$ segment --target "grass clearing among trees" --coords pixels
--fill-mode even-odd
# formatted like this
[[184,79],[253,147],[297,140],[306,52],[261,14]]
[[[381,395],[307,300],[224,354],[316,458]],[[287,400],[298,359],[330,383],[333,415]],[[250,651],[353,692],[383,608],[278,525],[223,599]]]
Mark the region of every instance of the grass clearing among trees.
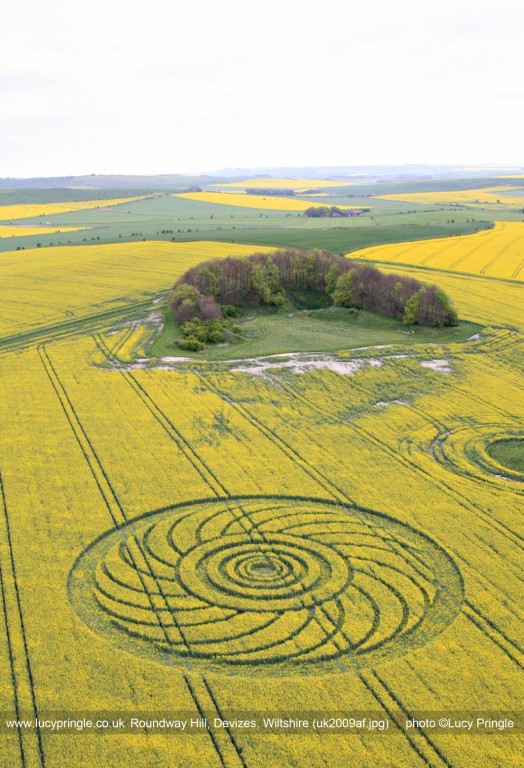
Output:
[[257,309],[247,311],[235,321],[241,326],[242,334],[232,343],[209,345],[201,352],[181,351],[176,344],[184,337],[167,305],[162,310],[164,321],[162,333],[152,343],[149,353],[153,358],[180,355],[208,360],[223,360],[292,352],[332,352],[357,347],[390,344],[396,345],[428,343],[435,344],[445,344],[462,341],[483,330],[478,324],[461,321],[457,327],[440,329],[417,326],[408,329],[401,321],[382,317],[370,312],[360,312],[356,315],[349,314],[345,308],[335,307],[313,310],[301,309],[291,303],[275,310]]

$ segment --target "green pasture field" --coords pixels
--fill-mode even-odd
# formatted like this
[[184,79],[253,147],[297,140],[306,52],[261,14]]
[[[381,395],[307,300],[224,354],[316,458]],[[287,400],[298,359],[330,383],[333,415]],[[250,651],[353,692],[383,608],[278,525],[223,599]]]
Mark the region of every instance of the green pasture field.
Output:
[[[499,186],[505,183],[512,184],[516,180],[485,176],[487,177],[474,177],[454,179],[447,178],[435,179],[425,179],[379,182],[373,186],[373,194],[392,194],[410,192],[428,192],[453,191],[475,189],[494,186]],[[352,186],[352,190],[359,192],[370,187],[361,184]]]
[[[411,239],[421,239],[471,233],[486,228],[495,220],[521,221],[522,216],[517,211],[474,209],[461,206],[421,205],[368,198],[349,198],[338,195],[315,199],[330,205],[348,205],[372,209],[358,218],[310,219],[297,212],[245,209],[178,198],[168,194],[103,210],[92,209],[23,220],[36,225],[49,221],[58,226],[85,226],[84,231],[0,239],[0,251],[56,245],[106,243],[154,239],[184,241],[209,240],[307,248],[326,248],[335,252],[348,252],[368,246]],[[21,196],[22,191],[16,193],[16,202],[28,202],[70,199],[70,193],[75,192],[74,198],[87,199],[85,191],[59,190],[32,191],[31,196]],[[99,190],[91,197],[106,196],[106,190]],[[3,193],[0,199],[7,204],[12,202]]]
[[120,189],[94,188],[87,188],[83,189],[71,187],[59,187],[46,189],[27,188],[13,189],[0,189],[0,205],[35,204],[42,203],[74,202],[102,199],[106,200],[116,198],[137,196],[149,193],[142,189],[124,188]]
[[[506,182],[499,177],[494,176],[476,177],[471,176],[467,178],[439,178],[391,180],[369,182],[363,181],[361,177],[355,182],[348,182],[347,186],[322,188],[321,191],[330,194],[358,195],[371,193],[375,195],[388,194],[403,192],[420,192],[466,190],[499,185]],[[209,186],[209,191],[231,191],[231,187],[227,186],[228,181],[221,183],[216,183]],[[256,188],[258,179],[254,178],[245,182],[245,188]],[[515,180],[507,179],[507,183],[511,184]],[[312,179],[311,188],[316,188]],[[243,186],[236,189],[242,190]],[[277,182],[274,188],[278,188]]]

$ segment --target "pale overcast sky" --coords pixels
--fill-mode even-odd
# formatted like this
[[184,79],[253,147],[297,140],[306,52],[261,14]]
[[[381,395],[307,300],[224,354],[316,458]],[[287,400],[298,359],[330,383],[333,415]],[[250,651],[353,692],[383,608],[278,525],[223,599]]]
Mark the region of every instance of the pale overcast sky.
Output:
[[195,172],[228,167],[426,163],[523,163],[524,73],[524,4],[518,0],[440,0],[434,3],[412,0],[363,2],[290,0],[195,2],[112,0],[3,0],[0,9],[0,177],[100,173],[152,173]]

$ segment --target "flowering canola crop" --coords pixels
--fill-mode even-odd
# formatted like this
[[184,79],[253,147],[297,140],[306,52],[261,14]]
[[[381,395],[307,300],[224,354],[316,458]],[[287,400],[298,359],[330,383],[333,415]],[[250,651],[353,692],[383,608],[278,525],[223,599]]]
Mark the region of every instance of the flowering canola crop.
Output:
[[[520,186],[511,186],[507,185],[468,190],[439,191],[427,192],[412,192],[377,195],[382,199],[397,201],[403,201],[424,204],[435,204],[444,203],[460,204],[468,206],[524,206],[524,189]],[[520,191],[518,195],[507,194],[517,190]]]
[[[316,203],[309,200],[301,200],[285,196],[274,196],[254,195],[239,193],[209,192],[198,192],[194,193],[178,193],[174,196],[190,200],[217,204],[221,204],[238,207],[285,211],[304,211],[311,207],[318,207],[324,203]],[[337,206],[342,209],[350,209],[350,206]]]
[[43,249],[25,249],[21,258],[19,252],[4,253],[0,261],[0,302],[4,308],[0,315],[0,337],[65,323],[72,324],[86,316],[119,309],[135,300],[146,299],[156,292],[169,290],[177,277],[194,264],[213,257],[241,256],[253,253],[254,247],[236,244],[205,242],[177,243],[161,241],[147,241],[120,244],[50,247]]
[[[401,333],[396,347],[343,351],[346,339],[341,335],[341,356],[364,361],[353,376],[320,369],[301,375],[271,369],[262,376],[235,372],[229,363],[145,361],[144,333],[155,333],[155,316],[141,321],[137,306],[156,314],[155,296],[198,260],[250,253],[256,248],[221,243],[146,243],[15,251],[2,257],[0,287],[0,552],[3,610],[0,614],[0,711],[33,719],[73,708],[77,712],[184,712],[193,718],[261,717],[286,713],[351,716],[359,712],[390,721],[390,732],[275,732],[233,727],[182,735],[142,729],[113,738],[32,730],[0,735],[4,764],[10,768],[130,765],[140,768],[174,764],[233,768],[349,766],[462,768],[519,765],[519,736],[497,732],[485,735],[403,727],[403,719],[425,712],[511,712],[522,689],[521,621],[522,545],[518,524],[523,500],[522,477],[490,458],[489,444],[506,438],[524,440],[522,283],[434,270],[431,278],[449,291],[461,314],[487,327],[468,342],[403,346]],[[417,276],[425,270],[409,265],[399,269]]]
[[123,204],[135,202],[146,198],[146,196],[136,196],[125,198],[114,198],[98,200],[91,200],[75,202],[51,203],[40,203],[5,205],[0,205],[0,221],[10,221],[14,220],[39,217],[44,218],[52,215],[97,208],[105,208]]
[[495,222],[495,228],[468,235],[381,245],[368,248],[349,254],[351,258],[360,258],[389,263],[410,265],[454,272],[460,272],[524,281],[524,223]]
[[54,227],[24,226],[4,226],[0,225],[0,238],[18,237],[36,235],[51,234],[64,232],[77,231],[81,229],[80,227],[64,227],[58,225]]

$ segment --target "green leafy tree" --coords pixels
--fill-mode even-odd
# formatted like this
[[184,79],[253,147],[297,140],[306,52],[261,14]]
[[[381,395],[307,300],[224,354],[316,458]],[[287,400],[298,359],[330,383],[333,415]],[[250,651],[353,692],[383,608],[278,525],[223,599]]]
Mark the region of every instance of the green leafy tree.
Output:
[[215,271],[205,266],[203,266],[200,271],[201,276],[207,283],[203,292],[208,295],[218,296],[218,279],[217,275]]
[[441,289],[437,288],[435,292],[437,301],[446,317],[446,321],[445,324],[454,326],[459,324],[458,314],[449,296]]
[[359,307],[355,297],[356,278],[356,274],[354,270],[351,270],[339,276],[336,281],[336,286],[332,296],[335,306],[350,307]]
[[251,273],[251,284],[253,288],[260,296],[263,303],[270,304],[281,304],[285,297],[281,289],[280,274],[278,268],[271,258],[263,262],[258,262],[253,265]]
[[326,284],[326,291],[332,298],[335,291],[338,278],[339,278],[341,270],[340,265],[335,263],[329,269],[326,274],[325,282]]
[[409,325],[418,324],[421,302],[426,290],[424,286],[412,294],[406,302],[404,311],[403,320],[404,323]]
[[168,301],[169,305],[175,310],[182,302],[187,301],[191,302],[196,306],[197,301],[200,296],[198,289],[191,285],[183,282],[175,287]]
[[204,323],[198,318],[194,318],[187,322],[182,326],[182,330],[185,336],[198,339],[203,344],[207,339],[207,329]]

